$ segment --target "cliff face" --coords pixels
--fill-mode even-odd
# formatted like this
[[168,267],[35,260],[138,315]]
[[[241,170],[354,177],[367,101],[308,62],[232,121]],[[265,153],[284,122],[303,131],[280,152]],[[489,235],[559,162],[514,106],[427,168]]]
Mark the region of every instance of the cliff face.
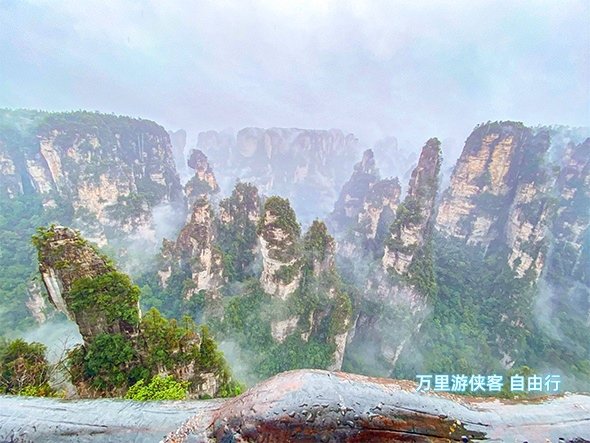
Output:
[[140,290],[126,275],[118,272],[110,261],[100,254],[81,237],[79,233],[68,228],[52,226],[48,229],[40,228],[33,240],[39,255],[39,268],[51,302],[77,324],[84,341],[83,345],[70,350],[67,357],[70,376],[80,396],[110,395],[121,396],[140,379],[146,382],[157,375],[164,376],[170,375],[179,381],[186,381],[191,394],[215,396],[233,389],[230,373],[206,327],[197,334],[194,323],[184,319],[181,324],[163,318],[157,310],[152,309],[142,316],[139,306]]
[[[139,315],[138,292],[127,292],[123,290],[115,300],[99,300],[100,293],[79,291],[81,284],[103,276],[107,276],[115,270],[112,264],[84,240],[76,231],[61,227],[53,227],[37,234],[34,241],[38,249],[40,273],[51,303],[60,311],[78,324],[80,332],[86,344],[101,334],[122,334],[129,340],[138,334]],[[123,318],[113,317],[113,310],[129,311],[129,315]],[[117,307],[114,303],[121,304]]]
[[384,270],[392,269],[399,274],[406,273],[416,253],[423,245],[432,223],[436,193],[438,188],[438,176],[441,161],[440,142],[434,137],[428,141],[422,150],[417,167],[413,170],[409,184],[408,193],[402,205],[398,208],[395,220],[390,229],[390,235],[386,242],[385,250],[382,261]]
[[244,128],[235,135],[211,131],[199,134],[197,147],[210,157],[218,172],[224,174],[221,178],[224,187],[231,186],[236,178],[253,183],[263,193],[270,195],[277,194],[289,198],[298,215],[307,221],[319,213],[327,213],[336,197],[334,190],[339,188],[345,180],[344,171],[348,170],[357,147],[357,141],[352,134],[345,135],[339,130],[328,131],[278,128],[265,129],[257,128]]
[[41,288],[41,284],[34,280],[33,280],[28,283],[27,287],[27,291],[29,296],[25,303],[26,307],[31,313],[37,324],[42,324],[46,322],[47,316],[47,305]]
[[590,175],[590,137],[582,143],[577,144],[570,142],[564,151],[561,160],[561,168],[557,179],[554,193],[556,202],[555,214],[549,226],[551,241],[547,257],[547,264],[544,275],[545,281],[554,292],[553,301],[556,312],[569,311],[586,324],[590,324]]
[[218,243],[223,252],[225,259],[225,271],[229,280],[241,280],[254,275],[254,265],[259,249],[258,238],[256,233],[257,225],[260,217],[261,205],[260,198],[256,187],[247,183],[237,183],[230,197],[222,200],[219,205],[217,221]]
[[584,251],[590,230],[590,214],[587,210],[590,206],[590,138],[577,145],[569,143],[562,160],[562,166],[556,184],[558,199],[555,217],[551,226],[552,233],[556,250],[563,251],[567,257],[567,263],[556,263],[554,253],[549,263],[548,273],[555,277],[564,278],[578,276],[586,285],[590,286],[589,273],[583,269],[588,263],[584,261]]
[[170,138],[171,146],[176,168],[180,175],[184,178],[188,173],[185,154],[185,150],[187,142],[187,135],[186,130],[180,129],[176,131],[167,131]]
[[186,272],[186,277],[190,279],[192,284],[188,286],[184,284],[182,298],[189,299],[201,291],[205,291],[209,298],[218,298],[219,290],[224,281],[223,274],[223,263],[221,253],[214,243],[215,232],[211,205],[206,198],[199,198],[193,205],[189,221],[181,230],[175,242],[165,240],[162,252],[162,265],[159,271],[160,283],[165,287],[170,276],[177,273]]
[[358,216],[362,211],[368,194],[373,186],[378,180],[378,171],[375,161],[373,151],[369,149],[364,152],[361,161],[355,165],[351,178],[344,184],[339,197],[335,204],[333,212],[331,217],[339,229],[346,228],[358,221]]
[[341,256],[349,258],[370,253],[377,255],[382,249],[385,232],[393,220],[398,205],[401,192],[401,188],[397,179],[379,179],[379,174],[375,162],[372,150],[366,150],[363,155],[362,161],[356,164],[352,176],[344,185],[329,220],[330,225],[339,236],[338,252]]
[[265,292],[285,301],[297,289],[301,275],[301,252],[298,244],[300,233],[300,227],[296,219],[295,213],[291,207],[288,200],[278,197],[271,197],[265,203],[263,213],[258,226],[258,232],[263,263],[263,269],[260,279],[261,286]]
[[0,139],[0,193],[5,196],[12,198],[23,193],[23,189],[22,180],[17,171],[17,168],[13,159],[9,152],[5,142]]
[[194,170],[194,175],[185,186],[185,192],[190,206],[198,199],[219,192],[219,188],[212,169],[205,154],[199,150],[192,150],[187,163],[188,167]]
[[445,193],[439,209],[436,224],[437,229],[446,235],[463,239],[469,244],[475,244],[487,248],[493,243],[506,245],[509,250],[508,263],[520,278],[530,270],[534,278],[539,276],[545,257],[543,244],[549,212],[548,195],[553,182],[551,175],[543,166],[545,155],[550,145],[550,136],[547,130],[533,130],[518,123],[502,122],[478,126],[469,137],[452,175],[450,186]]
[[[336,269],[334,256],[336,244],[333,237],[329,234],[325,223],[315,220],[301,240],[297,239],[301,251],[294,268],[283,268],[279,270],[280,277],[286,279],[278,283],[284,285],[291,291],[283,298],[275,299],[273,306],[274,314],[270,324],[272,337],[277,343],[284,343],[288,338],[297,337],[303,344],[320,343],[329,348],[329,369],[341,369],[351,318],[351,302],[349,296],[343,289]],[[291,283],[285,282],[290,276],[291,269],[298,273]]]
[[278,197],[271,197],[266,201],[258,229],[263,263],[263,269],[260,279],[262,289],[271,296],[273,305],[270,325],[272,338],[279,343],[283,343],[289,338],[296,337],[303,344],[319,343],[329,354],[329,368],[339,369],[342,363],[351,314],[351,303],[348,294],[344,291],[335,267],[335,240],[330,236],[324,223],[316,220],[301,239],[300,228],[288,201]]
[[335,264],[336,241],[328,232],[326,225],[322,222],[315,220],[303,237],[304,264],[303,271],[303,280],[299,290],[299,296],[314,300],[317,296],[318,302],[314,305],[306,305],[299,320],[299,325],[302,331],[301,337],[306,341],[313,337],[324,337],[327,342],[333,346],[332,362],[327,369],[334,370],[340,370],[342,366],[347,338],[351,323],[352,307],[350,297],[341,283]]
[[[418,164],[412,172],[407,195],[403,202],[397,208],[395,217],[384,240],[384,252],[378,263],[370,263],[365,268],[359,267],[365,274],[357,272],[356,278],[364,282],[357,304],[359,307],[352,330],[348,338],[352,364],[359,364],[385,374],[390,373],[406,344],[419,329],[426,315],[427,299],[434,284],[434,276],[432,272],[432,259],[429,247],[441,159],[440,142],[434,138],[429,140],[422,149]],[[354,363],[355,355],[362,355],[363,362]],[[399,185],[397,185],[395,195],[399,196]]]
[[162,127],[150,121],[85,112],[53,114],[28,111],[2,111],[1,119],[5,127],[0,133],[0,192],[11,196],[22,192],[41,194],[45,207],[57,207],[61,209],[66,223],[72,222],[102,244],[110,237],[124,236],[140,232],[144,235],[153,235],[151,209],[160,204],[183,205],[182,189],[174,165],[169,136]]

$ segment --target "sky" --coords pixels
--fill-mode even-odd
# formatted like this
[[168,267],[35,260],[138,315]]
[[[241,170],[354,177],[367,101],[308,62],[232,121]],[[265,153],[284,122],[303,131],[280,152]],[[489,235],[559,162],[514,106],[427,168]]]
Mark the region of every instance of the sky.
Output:
[[252,126],[269,127],[336,128],[355,133],[364,145],[393,134],[402,146],[418,149],[429,137],[438,136],[451,152],[459,150],[475,124],[491,120],[516,120],[532,125],[543,124],[590,125],[590,0],[521,1],[485,0],[472,1],[248,0],[179,1],[169,0],[0,0],[0,106],[52,110],[86,109],[153,119],[172,131],[183,127],[194,137],[197,131]]

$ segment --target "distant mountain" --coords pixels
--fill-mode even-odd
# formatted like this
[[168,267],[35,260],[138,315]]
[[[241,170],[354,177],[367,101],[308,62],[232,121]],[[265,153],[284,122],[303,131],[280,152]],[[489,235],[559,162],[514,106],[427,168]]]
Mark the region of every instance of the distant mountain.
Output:
[[[361,153],[356,138],[338,131],[245,128],[235,135],[210,131],[199,134],[197,146],[185,157],[185,133],[168,133],[154,122],[87,112],[55,113],[3,110],[0,118],[0,334],[21,330],[52,315],[35,272],[37,262],[29,240],[37,227],[53,222],[71,225],[113,254],[125,269],[132,269],[142,292],[142,309],[156,307],[169,317],[191,316],[195,321],[208,323],[243,376],[251,382],[283,370],[311,366],[371,374],[413,378],[416,373],[508,373],[524,366],[561,371],[571,388],[583,389],[590,384],[590,164],[590,131],[582,128],[528,127],[518,122],[489,122],[477,125],[467,139],[444,192],[441,188],[441,159],[445,148],[436,137],[428,139],[418,156],[404,155],[390,138]],[[182,163],[187,183],[182,186],[174,163]],[[382,176],[383,171],[403,171],[403,177]]]
[[149,235],[153,229],[152,209],[158,205],[170,204],[182,209],[184,197],[174,162],[169,135],[162,127],[150,121],[89,112],[54,113],[0,110],[0,194],[11,198],[21,195],[38,194],[45,208],[58,208],[61,222],[71,224],[81,229],[96,242],[104,245],[110,239],[132,235]]
[[[37,321],[44,321],[47,308],[43,301],[39,283],[29,279],[35,278],[35,256],[29,240],[38,226],[53,222],[79,228],[87,238],[111,251],[128,268],[133,266],[130,255],[154,249],[159,236],[184,220],[185,198],[174,163],[169,136],[162,126],[150,121],[82,111],[67,113],[56,113],[22,110],[0,110],[0,269],[0,333],[20,329],[31,322],[25,301]],[[137,266],[145,267],[145,261]]]
[[346,134],[339,130],[313,130],[289,128],[244,128],[236,134],[212,131],[199,133],[197,148],[204,152],[210,159],[226,194],[230,192],[237,179],[254,184],[263,195],[280,195],[290,200],[299,218],[306,224],[319,214],[327,214],[337,196],[337,191],[342,185],[358,151],[358,141],[353,134]]

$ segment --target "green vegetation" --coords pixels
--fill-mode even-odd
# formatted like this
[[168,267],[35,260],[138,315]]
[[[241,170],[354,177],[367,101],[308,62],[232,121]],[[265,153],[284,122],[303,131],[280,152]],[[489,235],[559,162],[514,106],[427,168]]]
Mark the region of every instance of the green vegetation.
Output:
[[409,264],[407,275],[402,277],[414,287],[418,289],[419,292],[427,297],[430,302],[435,298],[438,291],[437,282],[434,265],[432,246],[432,240],[427,240],[425,244],[415,253],[411,263]]
[[[73,383],[80,388],[89,390],[89,395],[110,396],[121,396],[133,386],[139,391],[141,386],[149,391],[163,385],[158,381],[151,385],[152,380],[159,374],[166,373],[178,379],[184,376],[186,368],[193,367],[194,376],[182,382],[182,386],[190,392],[198,392],[202,383],[201,374],[210,373],[214,375],[219,385],[217,396],[231,396],[239,394],[242,390],[242,386],[233,380],[229,368],[208,329],[204,326],[197,332],[196,324],[186,315],[181,322],[164,318],[156,309],[152,307],[141,320],[138,334],[130,340],[121,334],[111,333],[101,334],[93,338],[89,345],[76,347],[69,354],[69,370]],[[131,395],[145,395],[133,390]]]
[[303,240],[304,248],[308,262],[322,262],[328,254],[333,254],[335,249],[335,243],[333,238],[329,235],[326,224],[318,220],[314,220],[309,229],[304,236]]
[[139,381],[131,387],[129,389],[125,397],[127,399],[143,401],[156,400],[183,400],[187,398],[188,394],[188,382],[180,382],[176,380],[171,376],[155,376],[150,382],[149,384],[146,384],[143,379]]
[[71,288],[66,297],[66,301],[71,310],[77,314],[94,312],[98,316],[104,316],[108,323],[123,322],[132,327],[139,325],[139,314],[137,309],[140,293],[139,288],[132,284],[128,276],[116,271],[112,271],[93,278],[84,277],[74,281]]
[[532,305],[536,289],[530,276],[518,279],[506,263],[507,251],[499,249],[490,249],[486,254],[478,247],[465,245],[462,241],[436,237],[434,243],[434,266],[437,289],[431,314],[425,321],[415,341],[402,352],[399,363],[392,374],[397,377],[414,378],[416,373],[506,373],[501,361],[505,352],[515,359],[515,368],[520,366],[562,368],[566,372],[582,380],[590,381],[589,350],[581,344],[590,342],[590,337],[587,328],[567,317],[568,328],[563,328],[569,345],[561,344],[547,335],[535,321]]
[[297,276],[300,272],[301,266],[299,262],[296,262],[292,265],[284,265],[279,268],[274,274],[274,278],[279,281],[283,284],[288,284],[292,282]]
[[33,396],[52,396],[56,394],[49,384],[51,371],[51,367],[45,357],[46,347],[39,343],[28,343],[20,339],[8,343],[4,342],[0,340],[0,394],[15,394]]
[[150,213],[148,200],[145,194],[132,193],[124,196],[118,196],[116,203],[106,208],[107,209],[111,218],[118,221],[123,221],[141,217]]
[[11,199],[0,196],[0,230],[2,237],[0,244],[0,298],[2,302],[0,308],[0,336],[6,335],[10,332],[21,331],[33,325],[33,320],[28,312],[25,302],[29,296],[27,286],[30,280],[37,277],[37,259],[35,251],[29,239],[35,232],[36,227],[45,223],[53,218],[54,214],[43,208],[40,197],[36,195],[20,195]]
[[199,179],[198,175],[194,175],[187,183],[185,187],[187,191],[192,197],[196,197],[217,192],[220,190],[215,188],[213,188],[207,181]]
[[[421,342],[425,345],[426,370],[437,371],[466,371],[470,373],[500,370],[501,350],[505,350],[517,358],[531,326],[523,328],[525,322],[530,318],[532,294],[530,279],[516,279],[514,273],[507,264],[505,251],[489,251],[486,255],[478,247],[470,247],[457,240],[437,238],[434,245],[436,279],[438,290],[431,319],[427,319],[421,332]],[[498,318],[498,312],[506,313],[504,318]]]
[[79,346],[70,351],[68,356],[72,381],[75,385],[87,384],[98,396],[121,395],[129,385],[135,382],[134,362],[138,356],[131,343],[121,334],[110,334],[104,333],[95,337],[87,347]]
[[[303,240],[295,246],[303,250],[303,258],[294,265],[282,267],[279,271],[279,278],[285,283],[292,281],[293,273],[301,274],[300,284],[295,292],[285,301],[274,298],[263,291],[258,281],[254,279],[247,280],[239,293],[229,298],[226,305],[224,321],[216,327],[224,337],[237,342],[245,358],[252,363],[253,373],[249,375],[255,381],[286,370],[301,368],[326,368],[333,364],[334,354],[336,350],[335,337],[347,329],[352,312],[352,303],[331,262],[323,263],[333,252],[334,240],[328,233],[324,223],[315,220]],[[272,337],[272,322],[293,318],[297,319],[295,330],[290,332],[281,343]]]
[[[201,327],[198,333],[195,323],[186,315],[181,321],[165,319],[155,308],[150,309],[141,319],[139,311],[140,290],[126,275],[114,270],[114,265],[104,258],[74,231],[52,226],[48,228],[39,228],[33,239],[44,267],[56,268],[63,284],[63,297],[69,309],[73,314],[86,343],[71,350],[68,355],[67,365],[71,379],[81,395],[96,396],[121,396],[140,381],[149,387],[155,376],[165,374],[186,382],[187,389],[192,393],[227,396],[241,392],[241,386],[234,381],[224,358],[206,327]],[[205,385],[211,381],[201,378],[207,373],[215,379],[216,387],[214,393],[211,386]],[[95,277],[86,277],[90,271]]]
[[[272,258],[287,261],[298,254],[298,242],[301,232],[301,227],[297,221],[295,213],[290,205],[289,200],[276,196],[272,196],[267,199],[264,205],[264,209],[263,214],[258,223],[257,229],[257,233],[266,240],[273,249],[271,251]],[[273,234],[274,229],[280,229],[283,233],[285,237],[278,240]]]
[[258,215],[260,204],[257,188],[249,183],[237,183],[230,197],[220,201],[220,210],[227,214],[227,223],[218,219],[216,225],[218,234],[217,242],[223,254],[224,266],[224,274],[230,281],[241,281],[253,276],[252,264],[255,258],[253,250],[257,247],[256,223],[250,219],[250,214]]
[[[280,344],[273,339],[271,332],[271,313],[277,311],[271,297],[262,290],[256,280],[248,281],[243,295],[232,297],[226,309],[226,317],[222,325],[226,337],[237,340],[244,355],[250,361],[250,366],[254,372],[251,376],[256,380],[263,379],[286,370],[302,368],[327,368],[332,362],[332,356],[336,346],[327,338],[329,323],[324,325],[323,333],[316,334],[305,342],[298,333],[290,335]],[[295,293],[290,297],[294,299],[302,294]]]

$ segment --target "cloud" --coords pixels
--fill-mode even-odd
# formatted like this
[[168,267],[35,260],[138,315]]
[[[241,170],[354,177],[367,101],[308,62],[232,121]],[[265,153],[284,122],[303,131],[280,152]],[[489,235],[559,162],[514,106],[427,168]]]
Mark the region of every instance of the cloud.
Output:
[[99,1],[5,1],[0,1],[0,106],[58,109],[92,109],[151,118],[171,129],[182,127],[193,131],[253,125],[322,128],[338,127],[356,133],[366,143],[387,135],[397,135],[402,146],[418,150],[429,136],[464,140],[474,125],[486,120],[511,119],[532,123],[583,125],[590,121],[589,2],[582,0],[552,1],[466,1],[448,2],[303,0],[299,1],[171,1],[167,2],[127,0]]

